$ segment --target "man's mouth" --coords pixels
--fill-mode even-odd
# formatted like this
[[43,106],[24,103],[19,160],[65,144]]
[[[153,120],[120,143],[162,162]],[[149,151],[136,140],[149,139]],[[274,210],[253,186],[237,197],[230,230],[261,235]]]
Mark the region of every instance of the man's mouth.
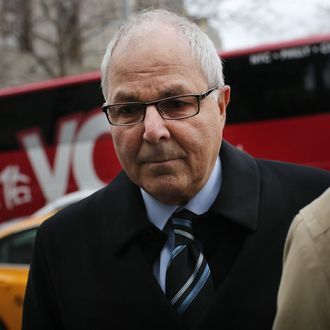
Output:
[[165,163],[177,160],[180,158],[162,158],[160,159],[148,159],[142,162],[145,163]]

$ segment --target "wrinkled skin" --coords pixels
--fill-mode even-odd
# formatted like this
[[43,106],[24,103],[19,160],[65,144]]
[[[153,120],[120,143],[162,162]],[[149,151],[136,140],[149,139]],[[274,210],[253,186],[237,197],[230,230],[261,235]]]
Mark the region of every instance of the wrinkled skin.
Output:
[[[181,120],[165,120],[161,118],[155,106],[148,106],[144,123],[126,127],[112,126],[111,132],[116,152],[123,169],[134,183],[141,187],[161,202],[171,205],[183,204],[199,192],[210,176],[220,149],[226,113],[226,107],[229,101],[230,89],[227,85],[217,99],[211,94],[201,102],[199,114],[193,117]],[[199,65],[190,53],[190,49],[179,33],[169,26],[158,24],[150,31],[145,31],[137,37],[128,41],[127,48],[123,49],[119,44],[114,51],[110,64],[108,77],[109,81],[108,99],[110,103],[130,101],[150,101],[169,96],[204,92],[213,86],[208,86],[207,82],[200,70]],[[164,49],[164,41],[173,47]]]

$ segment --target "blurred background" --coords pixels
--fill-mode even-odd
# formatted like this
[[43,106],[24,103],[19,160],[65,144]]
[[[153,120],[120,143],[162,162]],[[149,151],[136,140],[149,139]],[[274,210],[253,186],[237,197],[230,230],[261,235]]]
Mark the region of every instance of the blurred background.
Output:
[[166,8],[187,16],[198,24],[212,39],[219,51],[250,47],[266,43],[287,40],[330,32],[330,1],[326,0],[234,0],[92,0],[0,0],[0,88],[24,84],[57,77],[98,70],[103,53],[111,36],[128,16],[144,8]]
[[130,15],[145,8],[166,8],[186,16],[198,24],[211,38],[223,59],[226,83],[231,86],[231,101],[228,108],[224,138],[237,147],[257,157],[287,161],[330,170],[330,0],[89,0],[0,0],[0,330],[20,330],[23,298],[36,232],[42,222],[60,209],[85,197],[110,182],[121,169],[114,151],[108,123],[100,108],[104,101],[101,91],[99,66],[110,38]]

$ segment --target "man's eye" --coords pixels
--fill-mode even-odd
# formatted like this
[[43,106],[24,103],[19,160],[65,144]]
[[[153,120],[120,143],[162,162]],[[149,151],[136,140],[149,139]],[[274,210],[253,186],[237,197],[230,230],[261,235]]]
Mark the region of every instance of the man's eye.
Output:
[[159,108],[163,111],[169,112],[170,111],[185,111],[189,110],[194,107],[195,107],[194,100],[194,98],[190,97],[180,97],[182,98],[177,98],[165,101],[160,104],[159,103]]
[[172,99],[174,100],[169,100],[165,106],[167,108],[179,108],[184,107],[189,104],[189,103],[184,100],[180,99]]
[[133,115],[141,112],[142,108],[141,106],[135,105],[123,105],[125,106],[120,106],[117,110],[117,114],[120,115]]

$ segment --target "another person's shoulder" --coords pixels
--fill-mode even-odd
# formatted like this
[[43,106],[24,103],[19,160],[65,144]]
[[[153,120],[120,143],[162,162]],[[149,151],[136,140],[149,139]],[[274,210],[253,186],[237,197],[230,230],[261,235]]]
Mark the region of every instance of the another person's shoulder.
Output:
[[298,230],[299,226],[306,226],[312,238],[316,239],[319,236],[325,233],[330,231],[330,185],[321,195],[303,208],[299,212],[292,224],[292,231]]
[[[300,210],[293,220],[288,233],[285,250],[285,259],[291,251],[293,244],[300,245],[305,249],[309,248],[311,254],[313,250],[319,257],[319,259],[324,265],[328,265],[328,259],[330,256],[330,247],[329,243],[330,237],[330,187],[328,187],[321,195],[305,206]],[[328,275],[330,279],[330,267],[328,267]]]
[[[329,262],[330,254],[330,186],[315,199],[308,204],[301,208],[291,224],[288,234],[285,246],[283,271],[278,298],[278,309],[273,329],[279,330],[290,329],[329,329],[330,320],[328,311],[330,306],[329,294],[330,266]],[[322,301],[322,308],[318,305]]]

